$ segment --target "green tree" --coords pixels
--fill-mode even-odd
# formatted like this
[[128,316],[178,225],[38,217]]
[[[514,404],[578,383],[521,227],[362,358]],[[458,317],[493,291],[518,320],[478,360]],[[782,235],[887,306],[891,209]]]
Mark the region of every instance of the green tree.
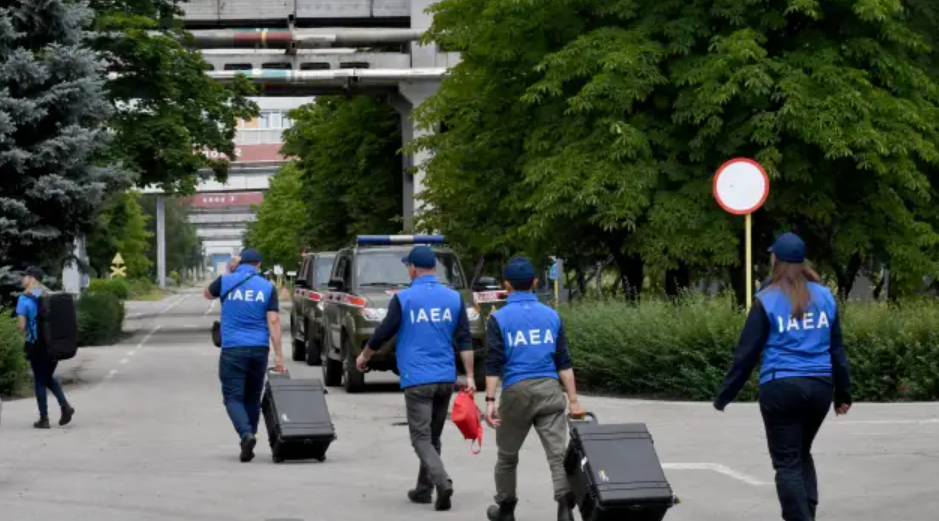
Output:
[[105,204],[98,215],[94,229],[87,237],[86,245],[90,264],[99,277],[106,277],[110,271],[110,266],[115,255],[119,252],[124,260],[128,278],[144,278],[150,275],[153,264],[147,256],[153,236],[148,230],[149,216],[145,215],[139,201],[141,194],[131,191],[113,195]]
[[111,155],[135,170],[140,186],[157,185],[169,192],[191,193],[199,181],[198,171],[211,170],[221,180],[227,175],[230,162],[226,159],[211,159],[205,152],[214,150],[234,158],[233,140],[238,118],[249,119],[258,114],[257,105],[246,98],[255,88],[241,75],[229,85],[219,83],[204,74],[210,68],[182,26],[180,0],[90,0],[96,14],[94,27],[97,32],[96,47],[111,57],[107,71],[113,74],[107,85],[109,100],[117,107],[108,123],[115,135]]
[[[774,233],[792,228],[806,237],[813,257],[836,278],[843,295],[860,269],[874,259],[886,263],[912,282],[939,271],[935,211],[939,94],[936,79],[936,6],[924,1],[874,0],[649,0],[528,2],[445,0],[435,6],[437,16],[430,37],[462,52],[464,59],[422,115],[428,124],[444,123],[449,133],[471,130],[484,136],[507,124],[489,116],[489,101],[519,110],[525,118],[502,163],[512,165],[510,197],[501,197],[499,209],[520,208],[523,219],[513,218],[521,234],[550,241],[555,230],[577,228],[604,244],[615,258],[625,281],[635,287],[643,263],[687,274],[687,268],[739,264],[742,224],[718,210],[710,194],[711,175],[722,162],[734,156],[756,157],[768,169],[773,192],[764,210],[756,214],[756,248],[765,250]],[[423,142],[436,153],[427,170],[432,205],[455,205],[454,174],[478,176],[465,143],[454,145],[443,136]],[[459,197],[477,197],[491,187],[467,183]],[[473,103],[470,97],[473,84],[487,97],[492,89],[510,90]]]
[[[308,227],[299,235],[313,248],[320,251],[336,249],[347,244],[357,234],[393,233],[401,229],[402,163],[397,153],[401,143],[400,118],[389,102],[366,97],[351,98],[321,97],[316,102],[290,111],[293,127],[285,132],[284,154],[298,158],[296,165],[303,186],[299,193],[305,203],[307,219],[302,222]],[[279,213],[289,208],[272,210]],[[269,204],[267,198],[261,210]]]
[[305,191],[302,182],[302,173],[295,163],[289,163],[280,169],[276,175],[271,178],[269,188],[265,194],[263,202],[257,210],[257,220],[250,224],[245,239],[246,246],[256,248],[262,253],[266,264],[273,265],[278,264],[285,267],[298,265],[300,252],[314,241],[310,233],[310,208],[304,195]]
[[23,268],[27,264],[41,264],[56,276],[62,260],[70,253],[75,239],[91,229],[97,208],[110,193],[127,186],[131,179],[126,171],[109,166],[101,160],[110,142],[104,125],[111,112],[105,96],[101,56],[89,47],[86,37],[92,14],[85,3],[60,0],[22,0],[0,6],[0,173],[0,275],[10,283],[9,270]]

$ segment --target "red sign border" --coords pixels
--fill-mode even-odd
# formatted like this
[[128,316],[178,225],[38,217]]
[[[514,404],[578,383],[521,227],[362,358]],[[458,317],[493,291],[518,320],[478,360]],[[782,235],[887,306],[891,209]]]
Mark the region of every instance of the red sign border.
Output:
[[[769,178],[763,167],[759,163],[752,159],[740,157],[728,160],[720,166],[713,178],[712,187],[712,192],[719,205],[727,212],[736,215],[744,215],[751,214],[760,209],[767,199],[769,194],[770,186]],[[751,208],[742,210],[734,210],[727,206],[721,199],[717,190],[718,179],[725,169],[732,165],[739,163],[747,163],[757,168],[764,178],[764,192],[759,202]]]

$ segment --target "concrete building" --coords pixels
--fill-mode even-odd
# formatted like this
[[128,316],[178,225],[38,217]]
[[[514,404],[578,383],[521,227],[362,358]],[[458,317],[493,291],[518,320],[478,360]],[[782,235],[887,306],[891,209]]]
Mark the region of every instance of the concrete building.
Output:
[[[411,112],[437,90],[447,69],[458,63],[458,54],[444,51],[434,44],[422,45],[420,39],[431,23],[431,16],[425,12],[434,0],[192,0],[184,5],[184,21],[211,67],[207,74],[221,82],[230,81],[239,73],[261,86],[263,95],[257,101],[263,114],[257,120],[241,124],[236,139],[237,151],[227,183],[203,182],[192,200],[192,217],[213,266],[219,266],[242,247],[241,237],[254,216],[251,206],[260,203],[269,178],[285,160],[279,153],[282,131],[291,125],[286,113],[322,94],[387,95],[401,115],[404,144],[427,131],[415,125]],[[402,211],[406,229],[411,229],[414,214],[420,211],[424,177],[419,168],[425,158],[420,154],[401,158],[405,167]],[[158,272],[161,286],[165,284],[164,237],[158,224]],[[408,173],[412,166],[418,166],[416,174]],[[162,215],[158,203],[157,222]]]

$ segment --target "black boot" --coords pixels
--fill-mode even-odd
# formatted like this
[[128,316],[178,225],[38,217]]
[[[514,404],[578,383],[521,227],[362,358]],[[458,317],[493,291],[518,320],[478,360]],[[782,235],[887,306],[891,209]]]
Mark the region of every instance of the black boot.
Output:
[[72,419],[75,412],[75,409],[68,404],[65,404],[61,409],[61,417],[59,423],[60,426],[64,426],[70,423]]
[[438,486],[436,491],[437,495],[435,503],[435,510],[440,511],[445,511],[450,510],[452,506],[451,499],[454,493],[452,481],[448,481],[446,485]]
[[564,498],[557,500],[558,506],[558,512],[557,517],[558,521],[574,521],[573,513],[573,509],[575,505],[575,499],[572,493],[568,493]]
[[509,499],[495,505],[490,506],[487,512],[487,516],[490,521],[515,521],[515,517],[514,514],[517,503],[517,499],[513,498],[514,499]]
[[34,428],[39,429],[50,429],[50,424],[49,420],[47,416],[41,416],[39,420],[33,424]]
[[240,455],[240,461],[246,463],[252,461],[255,455],[254,450],[257,442],[256,438],[252,437],[247,437],[242,439],[240,446],[241,450]]
[[410,501],[414,503],[421,504],[429,504],[433,502],[433,492],[429,490],[424,491],[416,489],[408,490],[407,496]]

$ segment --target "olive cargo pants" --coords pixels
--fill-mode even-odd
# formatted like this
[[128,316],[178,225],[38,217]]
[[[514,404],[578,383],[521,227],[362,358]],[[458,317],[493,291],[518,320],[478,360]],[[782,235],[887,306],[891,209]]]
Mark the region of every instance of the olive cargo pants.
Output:
[[567,434],[566,399],[559,381],[550,377],[520,381],[510,386],[502,392],[498,411],[501,423],[496,432],[498,455],[495,468],[496,502],[501,503],[507,499],[516,498],[517,472],[520,450],[530,430],[533,426],[542,442],[551,472],[555,499],[562,499],[570,490],[564,467]]

